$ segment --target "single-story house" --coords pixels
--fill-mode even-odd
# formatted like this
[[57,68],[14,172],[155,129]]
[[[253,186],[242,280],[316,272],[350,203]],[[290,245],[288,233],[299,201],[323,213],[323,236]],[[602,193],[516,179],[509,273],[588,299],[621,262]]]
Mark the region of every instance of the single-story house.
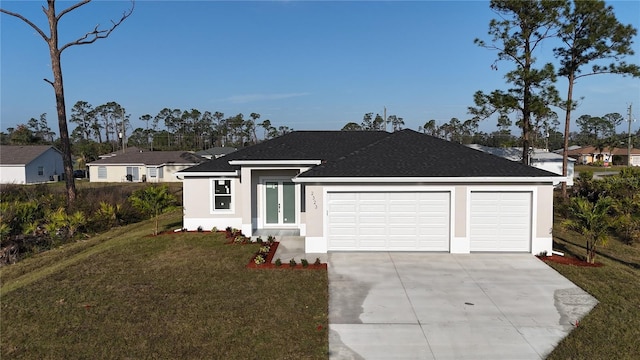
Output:
[[175,175],[175,173],[186,168],[196,165],[207,160],[190,152],[184,151],[127,151],[124,153],[115,152],[109,156],[102,156],[101,159],[88,163],[87,166],[89,170],[89,178],[91,182],[122,182],[126,181],[137,182],[175,182],[180,181]]
[[[559,154],[542,149],[532,149],[530,156],[530,165],[534,167],[549,171],[562,176],[563,168],[563,156]],[[468,147],[501,157],[512,161],[521,162],[522,158],[523,152],[521,147],[497,148],[485,146],[477,144],[469,144]],[[568,157],[567,178],[567,186],[573,186],[574,170],[574,166],[576,161],[574,158]],[[559,185],[559,180],[554,185]]]
[[[632,148],[630,155],[628,148],[610,148],[606,147],[601,149],[591,146],[586,147],[583,147],[571,149],[568,152],[569,156],[576,158],[579,164],[590,164],[597,161],[601,161],[606,164],[621,165],[629,165],[629,155],[631,156],[631,166],[640,166],[640,149]],[[561,152],[563,150],[557,150]]]
[[557,174],[527,166],[407,129],[392,133],[380,131],[295,131],[178,172],[177,176],[183,178],[183,226],[189,230],[233,227],[239,229],[247,236],[268,230],[290,229],[304,237],[306,253],[324,253],[328,251],[436,251],[456,253],[483,252],[503,252],[552,253],[553,201],[553,182],[558,180]]
[[231,147],[213,147],[208,149],[196,152],[196,155],[200,156],[207,159],[218,158],[229,154],[237,150],[237,148]]
[[64,170],[62,153],[54,147],[49,145],[26,145],[22,146],[0,145],[0,183],[7,184],[11,183],[18,184],[30,184],[47,182],[52,181],[58,181],[63,178]]
[[628,148],[615,148],[611,151],[613,156],[612,161],[614,165],[629,165],[629,155],[631,159],[630,166],[640,166],[640,149],[632,148],[630,154]]

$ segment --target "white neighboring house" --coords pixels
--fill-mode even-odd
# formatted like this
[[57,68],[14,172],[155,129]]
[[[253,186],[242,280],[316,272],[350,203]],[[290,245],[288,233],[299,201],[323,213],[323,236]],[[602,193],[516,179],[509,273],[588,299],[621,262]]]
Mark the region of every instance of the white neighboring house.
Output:
[[90,182],[180,182],[175,173],[186,168],[196,165],[207,160],[188,151],[142,151],[138,149],[134,151],[127,150],[125,153],[116,152],[101,156],[101,159],[88,163]]
[[237,150],[237,148],[229,147],[214,147],[206,150],[204,150],[196,152],[196,155],[198,155],[202,157],[210,160],[211,159],[216,159],[231,153]]
[[[558,174],[562,176],[563,159],[562,155],[542,149],[533,149],[530,155],[530,165],[534,167]],[[498,156],[513,161],[522,162],[522,148],[515,147],[507,148],[496,148],[475,144],[468,145],[468,147]],[[567,181],[567,186],[573,186],[574,170],[574,166],[577,161],[573,158],[568,158]],[[559,181],[555,181],[554,186],[559,185]]]
[[50,145],[26,145],[22,146],[2,145],[0,148],[0,183],[5,184],[29,184],[42,183],[52,181],[59,181],[64,173],[63,158],[62,153],[57,149]]

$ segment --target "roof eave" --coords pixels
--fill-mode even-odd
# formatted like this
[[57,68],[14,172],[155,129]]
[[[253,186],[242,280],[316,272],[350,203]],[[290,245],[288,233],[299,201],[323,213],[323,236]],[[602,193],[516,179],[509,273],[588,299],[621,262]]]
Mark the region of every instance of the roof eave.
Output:
[[239,170],[234,170],[236,171],[232,171],[224,172],[226,171],[214,172],[184,172],[180,171],[175,173],[176,176],[191,177],[238,177],[239,175]]
[[445,182],[468,183],[485,183],[490,182],[497,183],[534,183],[547,182],[552,183],[556,181],[562,182],[567,181],[567,177],[559,176],[546,176],[542,177],[295,177],[292,181],[296,183],[440,183]]
[[234,166],[239,165],[318,165],[323,162],[320,160],[231,160],[227,163]]

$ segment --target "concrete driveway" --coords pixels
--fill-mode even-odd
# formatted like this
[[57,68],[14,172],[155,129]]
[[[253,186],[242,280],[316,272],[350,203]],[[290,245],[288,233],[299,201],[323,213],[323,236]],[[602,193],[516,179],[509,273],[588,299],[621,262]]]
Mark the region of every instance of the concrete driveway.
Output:
[[530,254],[465,254],[461,255],[424,253],[330,253],[328,257],[329,291],[329,338],[331,359],[541,359],[551,352],[557,343],[571,331],[575,324],[597,304],[597,300]]

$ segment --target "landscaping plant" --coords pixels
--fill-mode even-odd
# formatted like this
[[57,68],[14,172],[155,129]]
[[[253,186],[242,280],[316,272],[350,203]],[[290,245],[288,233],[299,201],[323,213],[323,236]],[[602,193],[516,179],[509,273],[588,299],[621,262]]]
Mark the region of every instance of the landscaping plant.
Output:
[[135,191],[129,198],[130,201],[136,209],[154,217],[155,221],[154,235],[158,235],[158,216],[173,205],[176,201],[175,197],[170,193],[168,188],[165,184],[161,186],[151,185]]
[[583,197],[575,197],[571,199],[569,209],[570,217],[562,223],[566,228],[577,232],[585,237],[587,254],[586,261],[590,263],[595,263],[596,252],[598,247],[606,245],[608,238],[608,231],[610,220],[609,213],[612,203],[611,197],[601,197],[594,203]]

